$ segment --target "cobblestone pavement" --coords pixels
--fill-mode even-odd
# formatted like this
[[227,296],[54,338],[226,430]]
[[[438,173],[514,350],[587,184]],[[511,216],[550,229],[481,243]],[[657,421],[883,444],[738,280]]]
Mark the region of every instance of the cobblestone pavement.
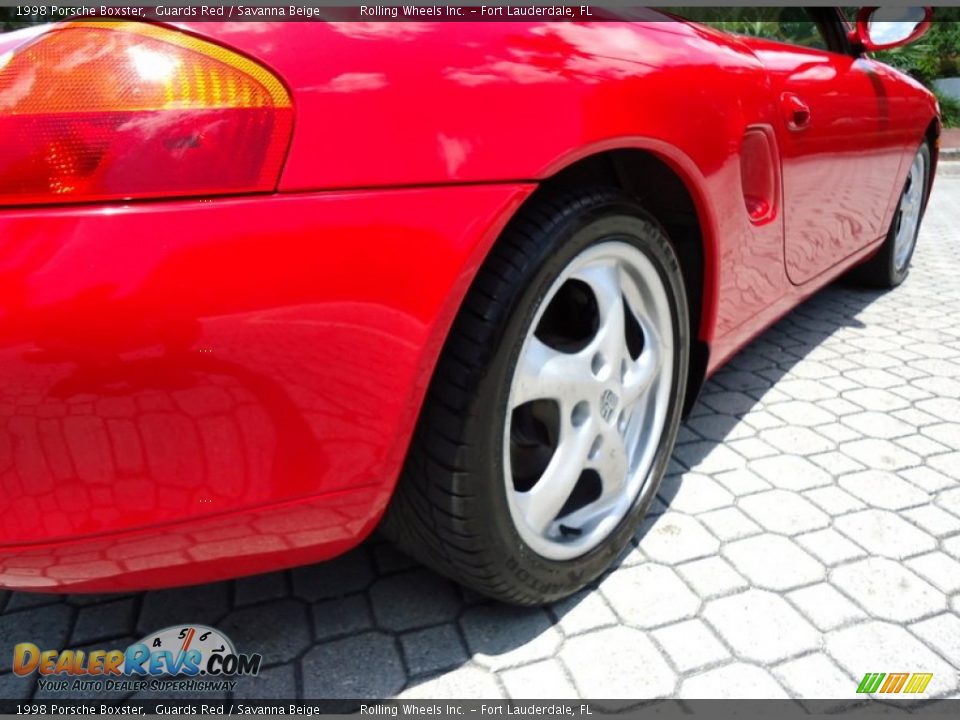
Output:
[[933,672],[928,695],[957,697],[960,656],[960,239],[960,178],[941,178],[934,194],[912,273],[903,288],[886,294],[838,286],[827,289],[793,312],[732,360],[709,384],[682,434],[658,504],[620,564],[589,591],[548,609],[520,610],[491,604],[416,566],[377,538],[334,562],[232,582],[126,596],[44,596],[0,592],[0,698],[45,697],[32,683],[10,675],[10,646],[26,639],[45,647],[120,647],[151,631],[177,623],[207,623],[225,631],[243,652],[262,651],[267,668],[258,678],[241,682],[233,697],[533,697],[640,698],[652,696],[850,698],[865,672]]

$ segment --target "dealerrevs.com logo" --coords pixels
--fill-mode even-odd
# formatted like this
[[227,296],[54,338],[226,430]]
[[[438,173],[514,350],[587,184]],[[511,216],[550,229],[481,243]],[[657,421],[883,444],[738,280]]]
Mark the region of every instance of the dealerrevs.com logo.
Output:
[[233,691],[238,676],[254,676],[258,674],[262,660],[261,654],[242,654],[237,652],[231,640],[218,630],[204,625],[171,626],[146,637],[124,649],[66,650],[43,649],[28,641],[14,646],[13,670],[16,675],[25,677],[37,672],[40,689],[54,691],[94,690],[123,692],[147,690],[186,691]]

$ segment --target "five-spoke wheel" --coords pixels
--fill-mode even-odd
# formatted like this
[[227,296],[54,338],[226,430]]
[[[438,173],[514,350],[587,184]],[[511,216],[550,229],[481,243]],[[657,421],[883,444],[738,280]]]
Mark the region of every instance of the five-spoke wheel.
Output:
[[617,240],[588,247],[571,261],[543,299],[519,354],[510,392],[504,442],[505,483],[512,518],[522,539],[541,556],[559,560],[570,559],[599,545],[630,510],[646,479],[663,431],[671,388],[674,341],[670,303],[665,285],[652,261],[634,246]]
[[686,293],[678,256],[664,230],[641,206],[618,191],[602,190],[555,197],[543,192],[526,206],[501,236],[474,282],[440,358],[398,488],[382,527],[402,548],[432,567],[487,595],[518,604],[540,604],[571,594],[600,575],[628,543],[655,494],[675,441],[686,384],[690,335]]
[[912,256],[917,238],[925,195],[928,154],[919,150],[913,160],[894,220],[895,227],[894,244],[894,266],[897,271],[904,271]]

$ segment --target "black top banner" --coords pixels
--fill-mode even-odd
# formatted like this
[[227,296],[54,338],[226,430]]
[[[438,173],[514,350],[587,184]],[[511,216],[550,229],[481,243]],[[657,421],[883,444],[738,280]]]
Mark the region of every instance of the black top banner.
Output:
[[634,700],[615,699],[583,701],[577,700],[383,700],[207,700],[92,700],[22,701],[0,700],[0,714],[54,717],[85,715],[109,716],[118,715],[192,715],[215,716],[284,715],[307,717],[350,716],[354,717],[531,718],[576,718],[586,720],[601,720],[608,717],[625,718],[728,717],[786,720],[790,718],[831,717],[852,713],[860,717],[901,716],[905,713],[927,717],[956,716],[960,709],[960,700],[895,701],[849,700]]
[[[791,4],[756,7],[709,7],[693,5],[680,7],[651,7],[634,5],[615,0],[584,4],[567,0],[544,2],[522,0],[500,3],[478,0],[459,0],[453,3],[404,2],[349,3],[344,0],[251,0],[247,2],[236,0],[204,2],[196,0],[165,0],[161,3],[141,0],[95,0],[81,4],[70,0],[62,4],[12,3],[8,0],[0,0],[0,31],[49,22],[115,19],[136,19],[173,22],[184,21],[300,21],[367,22],[429,21],[433,22],[576,21],[616,21],[671,22],[674,16],[698,22],[754,22],[776,20],[783,7]],[[936,8],[933,20],[941,22],[960,22],[960,6]]]

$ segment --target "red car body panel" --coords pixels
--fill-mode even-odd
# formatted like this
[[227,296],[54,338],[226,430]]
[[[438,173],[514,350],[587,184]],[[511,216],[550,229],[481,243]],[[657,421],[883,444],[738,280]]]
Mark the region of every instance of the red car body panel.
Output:
[[[184,567],[207,553],[204,537],[230,538],[218,570],[227,573],[248,554],[261,558],[246,572],[276,565],[267,555],[290,549],[312,561],[337,553],[364,536],[380,516],[394,484],[436,356],[470,280],[502,226],[533,189],[533,185],[499,184],[140,204],[109,209],[89,207],[0,211],[0,367],[7,389],[0,414],[0,578],[13,587],[53,588],[102,580],[98,588],[131,587],[143,559],[101,553],[105,534],[118,534],[117,543],[140,545],[145,532],[181,549],[168,571],[148,566],[152,584],[184,582]],[[292,501],[324,506],[326,500],[342,524],[320,532],[316,524],[334,522],[289,508]],[[275,514],[287,519],[271,523],[273,539],[256,530]],[[240,536],[219,533],[224,526],[253,528]],[[397,272],[404,268],[429,268],[429,272]],[[64,568],[61,551],[75,559]],[[314,537],[312,549],[297,538]]]
[[[254,196],[0,210],[0,364],[6,390],[0,402],[0,585],[48,590],[140,588],[217,579],[325,559],[356,545],[376,525],[393,490],[436,358],[471,280],[502,228],[541,181],[588,156],[614,149],[643,149],[677,173],[694,201],[704,243],[703,306],[697,336],[711,347],[708,373],[793,305],[879,246],[912,156],[937,114],[932,96],[915,83],[870,60],[743,40],[683,22],[595,23],[204,23],[175,25],[252,57],[274,71],[290,89],[295,112],[294,134],[276,194]],[[768,210],[751,217],[745,197],[749,165],[766,154],[771,175]],[[783,93],[808,99],[815,124],[810,132],[792,132],[785,123]],[[828,189],[846,193],[841,208],[827,203]],[[845,93],[856,100],[848,109],[836,99]]]

